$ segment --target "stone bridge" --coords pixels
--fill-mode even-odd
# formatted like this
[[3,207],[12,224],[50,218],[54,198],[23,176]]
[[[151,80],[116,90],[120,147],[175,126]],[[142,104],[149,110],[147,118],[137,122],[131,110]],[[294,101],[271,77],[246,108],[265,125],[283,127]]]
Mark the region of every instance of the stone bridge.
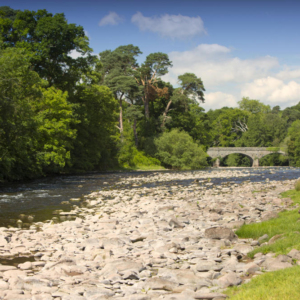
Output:
[[259,159],[269,154],[278,153],[285,155],[287,155],[287,153],[279,149],[276,151],[267,150],[271,148],[263,147],[212,147],[208,149],[207,154],[212,158],[216,158],[216,159],[214,163],[215,168],[220,166],[220,158],[222,158],[230,154],[236,153],[245,155],[251,158],[252,160],[252,167],[258,167],[259,165]]

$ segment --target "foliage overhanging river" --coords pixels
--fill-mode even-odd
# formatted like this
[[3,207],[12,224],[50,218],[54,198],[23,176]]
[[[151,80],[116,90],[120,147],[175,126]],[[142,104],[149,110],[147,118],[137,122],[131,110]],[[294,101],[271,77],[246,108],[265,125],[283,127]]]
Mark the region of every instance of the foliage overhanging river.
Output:
[[[53,218],[55,210],[71,211],[73,205],[83,205],[84,200],[84,196],[94,191],[114,189],[121,189],[126,186],[131,185],[133,189],[137,186],[141,187],[168,186],[180,185],[187,186],[197,178],[197,174],[201,175],[206,174],[208,179],[210,176],[211,172],[219,172],[220,177],[215,177],[209,180],[211,185],[220,185],[229,182],[238,184],[247,180],[254,182],[263,182],[267,180],[273,180],[278,181],[290,179],[295,179],[300,177],[300,168],[284,167],[271,167],[267,168],[236,168],[210,169],[195,171],[159,171],[110,173],[96,173],[84,175],[65,176],[61,176],[50,178],[45,178],[25,183],[21,183],[5,184],[0,187],[0,227],[5,226],[17,226],[17,220],[21,218],[25,226],[29,226],[31,222],[45,221]],[[143,177],[150,177],[159,174],[160,172],[169,173],[180,173],[189,172],[193,175],[192,179],[177,179],[161,182],[144,182]],[[221,177],[223,173],[229,170],[237,170],[243,173],[243,177]],[[135,180],[130,183],[120,184],[121,180],[133,178],[132,177],[140,178],[140,180]],[[75,202],[69,201],[72,198],[80,198],[80,200]],[[198,184],[206,184],[209,189],[206,179]]]

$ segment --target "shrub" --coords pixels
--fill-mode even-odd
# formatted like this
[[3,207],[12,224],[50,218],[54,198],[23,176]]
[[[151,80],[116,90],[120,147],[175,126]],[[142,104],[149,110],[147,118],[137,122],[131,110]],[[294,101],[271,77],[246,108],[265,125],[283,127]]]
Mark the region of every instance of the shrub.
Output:
[[198,169],[207,166],[206,154],[201,147],[194,143],[192,137],[187,133],[178,129],[173,129],[169,132],[165,132],[158,138],[154,142],[157,148],[156,156],[166,166],[178,169]]
[[295,189],[296,191],[300,191],[300,179],[298,179],[295,183]]

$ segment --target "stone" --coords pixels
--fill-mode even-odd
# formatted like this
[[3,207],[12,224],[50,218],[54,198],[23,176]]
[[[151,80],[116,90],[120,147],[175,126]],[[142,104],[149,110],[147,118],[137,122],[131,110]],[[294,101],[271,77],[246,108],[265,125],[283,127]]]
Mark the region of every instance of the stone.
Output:
[[253,274],[258,271],[260,271],[260,267],[256,264],[252,262],[251,262],[247,264],[246,264],[244,268],[245,272],[249,274]]
[[231,272],[219,278],[218,281],[219,285],[223,288],[226,288],[232,286],[236,286],[242,283],[242,279],[235,273],[233,272]]
[[295,249],[292,249],[287,255],[294,259],[299,260],[300,260],[300,251]]
[[278,213],[274,211],[270,211],[272,212],[266,212],[262,213],[261,218],[262,223],[264,221],[265,221],[275,218],[279,217],[278,216]]
[[181,228],[185,227],[185,225],[174,218],[171,218],[168,223],[169,225],[170,226],[174,228]]
[[136,294],[128,296],[128,300],[151,300],[151,297],[145,294]]
[[237,237],[236,235],[231,229],[223,227],[213,227],[211,228],[205,229],[205,231],[204,233],[206,238],[215,239],[227,239],[231,241],[237,239]]
[[13,266],[5,265],[0,265],[0,272],[3,272],[11,270],[16,270],[17,268]]
[[196,292],[194,296],[195,299],[199,299],[208,300],[212,299],[212,300],[216,299],[216,298],[221,300],[222,299],[226,299],[228,296],[224,294],[218,293],[204,293],[200,291],[198,292]]
[[235,245],[234,248],[235,250],[244,255],[246,255],[253,250],[253,247],[251,245],[243,244],[237,244],[239,245]]
[[258,238],[258,242],[260,243],[261,241],[266,240],[269,238],[268,234],[264,234],[264,235]]
[[218,271],[222,270],[223,266],[219,264],[218,264],[214,261],[200,261],[196,266],[196,270],[199,272],[217,271]]
[[143,264],[135,261],[129,260],[116,260],[106,264],[103,269],[99,272],[99,275],[102,276],[106,277],[117,272],[121,272],[127,270],[132,270],[136,272],[137,273],[141,272],[144,268]]
[[178,288],[179,284],[175,282],[161,278],[157,278],[151,278],[146,280],[145,283],[145,289],[148,290],[148,289],[155,290],[160,290],[173,291],[177,286]]
[[2,280],[0,280],[0,290],[7,290],[9,288],[9,284],[6,282]]
[[28,270],[32,268],[32,263],[28,261],[29,262],[22,263],[24,264],[19,264],[18,267],[19,268],[22,270]]
[[292,267],[292,264],[288,262],[283,262],[276,258],[275,258],[270,257],[266,259],[261,265],[263,267],[267,270],[270,271],[274,271],[287,268]]
[[285,237],[284,236],[283,234],[278,234],[274,236],[268,241],[268,244],[272,244],[278,240]]

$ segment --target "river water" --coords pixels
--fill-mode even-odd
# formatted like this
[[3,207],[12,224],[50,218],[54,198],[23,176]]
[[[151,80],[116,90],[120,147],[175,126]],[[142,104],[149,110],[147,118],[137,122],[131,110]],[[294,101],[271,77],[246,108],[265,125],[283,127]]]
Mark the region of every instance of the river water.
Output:
[[[225,182],[233,182],[237,184],[241,183],[246,180],[258,182],[263,182],[267,180],[273,180],[278,181],[290,179],[295,179],[300,177],[300,168],[284,167],[272,167],[268,168],[234,168],[229,170],[237,170],[243,173],[244,177],[224,177],[224,172],[228,172],[228,168],[218,169],[213,168],[204,170],[192,171],[188,172],[193,175],[193,179],[177,179],[159,182],[146,182],[142,179],[157,176],[160,172],[169,173],[187,173],[188,171],[165,171],[133,172],[111,173],[96,173],[83,175],[65,176],[60,176],[40,179],[29,182],[8,184],[0,186],[0,227],[5,226],[17,226],[16,221],[21,218],[25,226],[29,226],[32,221],[37,222],[52,219],[53,215],[53,211],[60,209],[64,211],[70,211],[75,203],[68,201],[72,198],[82,198],[75,205],[83,204],[84,196],[94,191],[115,189],[143,187],[182,185],[188,185],[197,178],[207,174],[207,178],[211,172],[219,172],[220,177],[211,178],[210,182],[215,185],[221,184]],[[138,179],[130,183],[130,178]],[[62,204],[62,202],[70,202],[67,204]],[[124,179],[129,179],[123,184]]]

